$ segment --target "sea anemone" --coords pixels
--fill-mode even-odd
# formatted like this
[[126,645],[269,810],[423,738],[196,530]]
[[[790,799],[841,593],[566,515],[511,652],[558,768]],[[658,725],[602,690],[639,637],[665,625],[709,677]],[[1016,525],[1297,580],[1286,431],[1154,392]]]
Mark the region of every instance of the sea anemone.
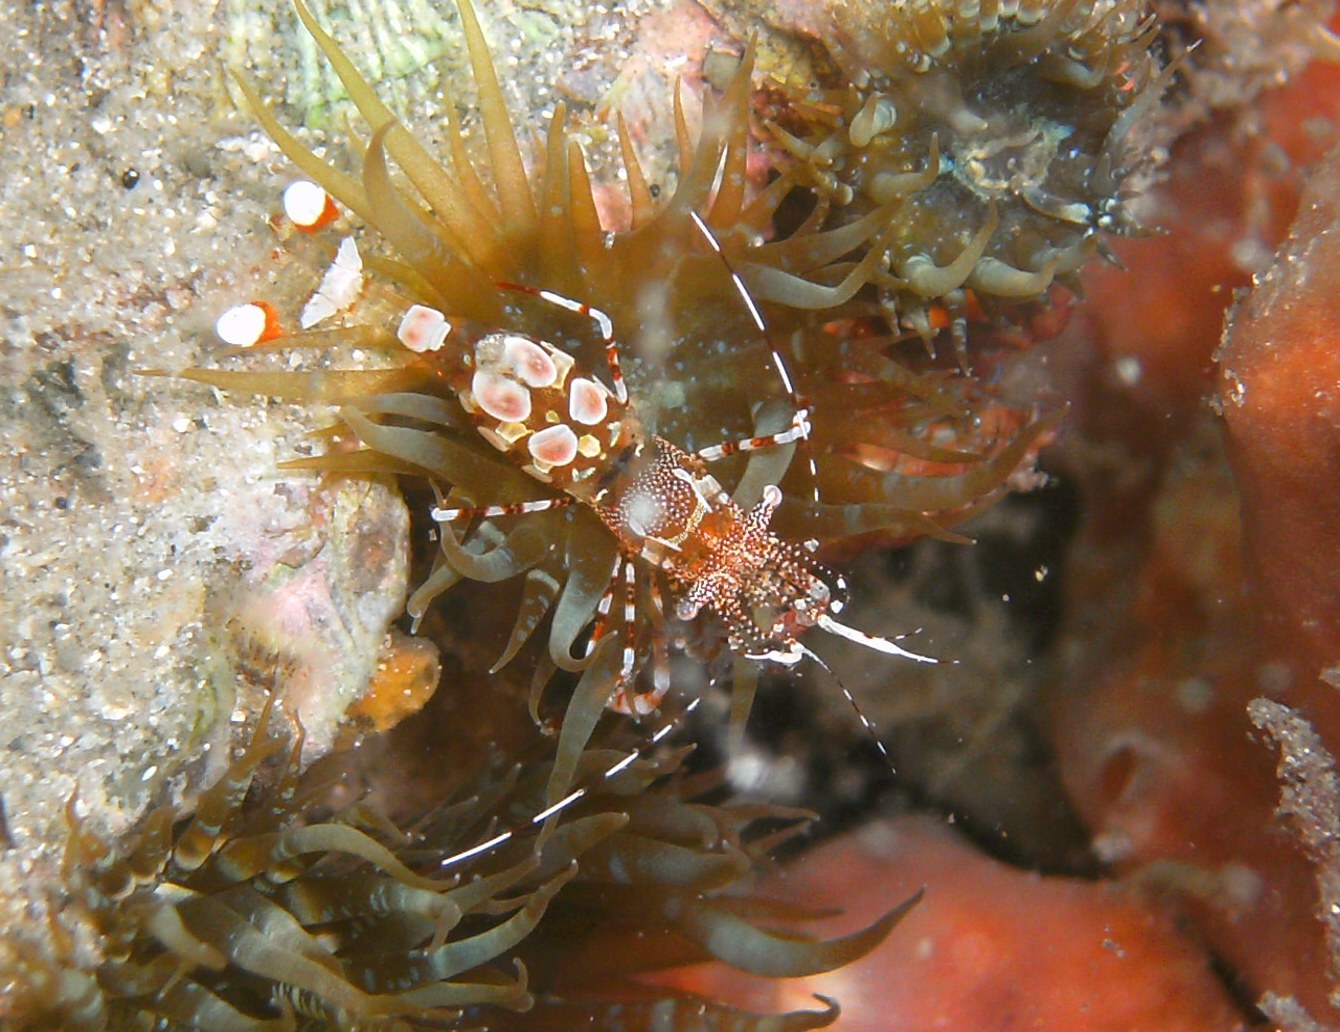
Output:
[[[805,911],[732,891],[773,845],[802,831],[809,815],[776,807],[708,805],[689,801],[694,779],[671,778],[687,750],[639,760],[593,785],[579,806],[544,824],[523,820],[540,808],[550,764],[497,765],[455,797],[410,817],[412,832],[402,832],[347,787],[351,758],[337,753],[299,775],[300,741],[268,732],[269,705],[249,746],[188,812],[159,806],[122,843],[108,843],[84,828],[72,799],[62,875],[61,927],[96,931],[94,955],[27,959],[19,995],[6,1006],[11,1028],[60,1028],[70,1032],[149,1027],[246,1030],[508,1026],[507,1012],[528,1012],[526,1028],[558,1027],[575,1012],[587,1021],[640,1012],[663,1028],[801,1029],[829,1024],[837,1010],[759,1017],[645,985],[630,1007],[631,974],[714,957],[759,975],[790,976],[830,970],[862,955],[883,940],[913,900],[852,935],[829,941],[804,940],[759,928],[757,923],[803,920]],[[496,850],[473,851],[502,821],[519,820],[522,828]],[[583,775],[611,766],[610,753],[593,749],[583,758]]]
[[[289,466],[340,472],[393,472],[427,477],[449,505],[504,505],[557,497],[559,492],[503,460],[471,427],[442,353],[407,351],[396,329],[413,304],[447,313],[454,326],[521,333],[564,349],[583,369],[603,369],[606,355],[589,319],[505,285],[552,291],[609,313],[629,388],[646,429],[688,450],[787,428],[800,395],[813,401],[815,477],[789,465],[791,446],[752,453],[749,465],[724,463],[723,479],[745,507],[756,502],[769,482],[786,489],[776,525],[789,539],[828,542],[870,532],[903,539],[944,530],[998,496],[1050,425],[1004,403],[975,381],[917,358],[895,357],[896,342],[869,329],[878,313],[854,296],[880,269],[895,209],[880,207],[834,230],[805,227],[783,240],[763,242],[787,189],[769,188],[750,199],[745,173],[749,144],[750,51],[722,96],[705,101],[701,135],[693,144],[681,111],[675,126],[681,160],[679,184],[663,203],[656,203],[625,135],[623,148],[631,228],[610,234],[597,218],[590,173],[560,103],[552,116],[539,174],[528,174],[474,10],[461,0],[462,24],[477,84],[488,153],[487,170],[472,160],[452,106],[446,108],[449,155],[440,164],[392,114],[300,1],[297,10],[372,130],[354,146],[362,161],[353,175],[318,157],[286,130],[243,76],[238,83],[264,128],[300,169],[378,233],[362,236],[365,295],[345,328],[277,336],[265,346],[319,348],[349,344],[385,357],[372,368],[309,371],[193,370],[185,375],[212,385],[343,404],[341,419],[362,445]],[[618,555],[618,541],[591,508],[576,506],[533,514],[510,525],[488,521],[462,537],[444,523],[434,569],[408,603],[416,619],[442,591],[463,580],[492,582],[526,576],[515,627],[494,669],[513,658],[548,620],[547,649],[534,682],[541,688],[556,668],[581,674],[566,713],[552,794],[561,794],[619,676],[619,648],[583,649]],[[650,640],[669,638],[655,591],[639,590],[635,595],[637,669]],[[756,327],[728,272],[736,268],[775,326],[772,341]],[[788,393],[774,366],[774,348],[791,368],[796,390]],[[727,259],[713,253],[693,221],[703,218]],[[463,334],[448,336],[443,349],[460,348]],[[745,681],[756,675],[751,663],[736,666]],[[852,263],[847,255],[863,247],[868,257]]]
[[1139,228],[1127,200],[1144,185],[1152,161],[1137,124],[1155,103],[1167,79],[1152,48],[1158,25],[1144,0],[912,0],[894,5],[848,0],[835,9],[836,37],[824,43],[837,70],[831,82],[785,100],[769,127],[786,160],[785,179],[816,191],[819,225],[848,225],[883,209],[895,212],[888,232],[878,240],[887,261],[874,279],[905,326],[931,337],[934,302],[944,299],[960,316],[967,311],[966,290],[990,309],[1044,297],[1054,281],[1075,285],[1078,270],[1102,249],[1102,233],[1131,233]]

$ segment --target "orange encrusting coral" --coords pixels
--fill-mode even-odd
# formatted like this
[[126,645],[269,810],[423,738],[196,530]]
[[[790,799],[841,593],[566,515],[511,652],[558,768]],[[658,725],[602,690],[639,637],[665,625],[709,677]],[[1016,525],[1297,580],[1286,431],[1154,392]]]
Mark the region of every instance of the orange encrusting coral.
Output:
[[[1070,657],[1050,700],[1051,734],[1066,787],[1093,834],[1094,851],[1121,877],[1163,890],[1255,994],[1268,989],[1301,997],[1311,1006],[1326,996],[1320,930],[1311,918],[1315,893],[1306,866],[1276,831],[1274,759],[1251,735],[1246,706],[1253,697],[1278,689],[1280,670],[1259,647],[1255,609],[1243,603],[1236,499],[1217,450],[1207,446],[1174,453],[1176,471],[1152,500],[1152,537],[1137,561],[1128,550],[1078,563],[1070,586],[1079,609],[1066,633]],[[1109,565],[1130,564],[1126,574],[1115,574]],[[1086,535],[1079,545],[1092,549],[1094,540]]]
[[893,936],[869,956],[841,971],[774,986],[748,982],[720,967],[705,967],[663,977],[682,987],[764,1006],[792,1005],[817,993],[842,999],[844,1032],[922,1032],[927,1029],[982,1032],[1029,1029],[1035,1032],[1128,1032],[1133,1029],[1157,1029],[1161,1032],[1227,1032],[1244,1027],[1243,1018],[1215,977],[1207,958],[1158,906],[1145,902],[1135,890],[1020,872],[983,856],[938,821],[927,818],[904,818],[873,826],[819,848],[776,878],[772,888],[817,907],[833,905],[861,913],[887,896],[925,889],[925,895]]
[[[1334,749],[1340,706],[1318,674],[1338,658],[1336,575],[1340,546],[1333,490],[1336,479],[1337,314],[1325,226],[1334,217],[1334,158],[1309,190],[1285,256],[1239,310],[1218,356],[1224,308],[1269,257],[1296,207],[1304,172],[1340,113],[1340,73],[1323,67],[1263,101],[1259,115],[1271,144],[1220,122],[1179,143],[1168,178],[1150,199],[1166,236],[1115,243],[1130,272],[1095,267],[1086,278],[1089,301],[1076,320],[1098,347],[1081,385],[1069,458],[1086,498],[1086,518],[1071,566],[1065,667],[1051,691],[1052,735],[1067,786],[1094,834],[1099,853],[1119,875],[1151,881],[1177,893],[1194,927],[1254,998],[1268,991],[1297,996],[1316,1017],[1334,1021],[1314,877],[1275,817],[1274,757],[1254,734],[1245,708],[1255,696],[1279,699],[1308,713]],[[1216,387],[1234,480],[1231,484],[1202,399]]]
[[1279,257],[1232,314],[1219,361],[1218,403],[1223,413],[1231,461],[1241,500],[1247,571],[1264,649],[1291,670],[1293,682],[1288,698],[1315,722],[1333,753],[1340,745],[1340,693],[1319,678],[1340,665],[1340,501],[1340,274],[1340,150],[1333,150],[1308,181],[1295,223]]
[[425,638],[413,638],[393,632],[388,642],[384,645],[366,691],[347,711],[350,717],[367,719],[377,731],[384,732],[423,708],[436,689],[441,672],[441,665],[436,646]]
[[1292,84],[1262,96],[1250,130],[1225,116],[1178,140],[1164,169],[1164,178],[1145,198],[1148,222],[1161,231],[1144,237],[1110,242],[1123,267],[1094,262],[1082,275],[1086,302],[1076,313],[1108,362],[1138,362],[1138,377],[1126,393],[1149,415],[1139,427],[1143,444],[1166,429],[1178,434],[1214,383],[1213,352],[1220,340],[1225,312],[1236,289],[1249,287],[1252,275],[1284,236],[1297,208],[1304,174],[1340,136],[1340,65],[1318,63],[1306,69]]
[[[1340,511],[1336,485],[1340,483],[1340,280],[1336,274],[1340,250],[1340,150],[1334,148],[1311,175],[1302,194],[1299,215],[1275,261],[1232,313],[1219,359],[1219,407],[1223,414],[1229,457],[1241,502],[1245,583],[1255,619],[1255,636],[1262,658],[1276,670],[1274,690],[1262,693],[1295,709],[1312,724],[1333,756],[1340,748]],[[1296,994],[1313,1015],[1334,1023],[1338,1010],[1328,1007],[1323,985],[1310,997]],[[1318,905],[1315,886],[1309,878],[1297,889],[1305,895],[1298,910],[1315,914]],[[1327,973],[1319,941],[1310,967],[1320,981]],[[1299,913],[1300,936],[1319,929]],[[1317,881],[1334,875],[1318,870]]]

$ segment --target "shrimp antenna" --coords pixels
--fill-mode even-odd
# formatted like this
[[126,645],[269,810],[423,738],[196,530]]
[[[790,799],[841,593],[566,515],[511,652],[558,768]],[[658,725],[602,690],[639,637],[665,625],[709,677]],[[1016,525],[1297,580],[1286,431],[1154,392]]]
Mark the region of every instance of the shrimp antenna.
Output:
[[796,429],[794,438],[804,449],[812,487],[813,501],[819,502],[817,467],[809,440],[811,427],[809,406],[796,389],[793,378],[780,349],[765,322],[761,312],[736,269],[721,247],[719,241],[697,212],[690,208],[689,214],[698,229],[726,268],[733,286],[740,297],[754,324],[767,344],[778,375],[795,411],[793,422]]
[[630,751],[619,760],[585,785],[578,787],[556,802],[546,807],[518,826],[503,831],[467,849],[449,856],[438,863],[438,869],[446,869],[493,851],[529,829],[540,826],[550,819],[562,813],[592,793],[602,784],[625,770],[648,753],[683,723],[701,702],[701,697],[694,697],[682,711],[658,729],[645,743]]
[[939,662],[938,659],[906,650],[891,640],[869,634],[841,623],[824,612],[816,619],[816,625],[827,632],[855,643],[886,654],[898,656],[918,662],[934,664]]
[[874,724],[868,717],[851,692],[829,665],[816,653],[802,644],[797,642],[800,651],[826,672],[835,682],[881,754],[891,774],[897,775],[897,771],[891,757]]

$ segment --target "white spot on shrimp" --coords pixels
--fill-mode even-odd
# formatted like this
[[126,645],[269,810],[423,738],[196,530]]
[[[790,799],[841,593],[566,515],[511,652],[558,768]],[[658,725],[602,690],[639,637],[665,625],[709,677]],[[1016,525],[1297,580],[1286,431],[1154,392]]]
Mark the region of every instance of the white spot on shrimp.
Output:
[[471,392],[476,403],[483,412],[501,422],[521,422],[527,419],[531,412],[531,399],[527,388],[510,379],[491,372],[477,371],[472,378]]
[[416,304],[411,306],[404,315],[397,331],[398,339],[410,350],[417,353],[436,351],[441,348],[452,327],[441,312],[433,308]]
[[572,419],[581,424],[591,426],[598,425],[606,418],[608,411],[607,393],[604,387],[595,380],[587,378],[576,378],[571,384],[569,396],[569,412]]
[[665,516],[665,509],[660,499],[649,491],[633,491],[623,506],[623,516],[627,527],[640,537],[647,537],[659,528]]
[[503,338],[502,369],[513,374],[531,388],[543,388],[552,386],[558,378],[558,370],[554,362],[544,348],[531,339],[516,335],[510,335]]
[[527,443],[530,453],[538,462],[546,464],[551,467],[564,466],[572,462],[578,452],[578,438],[574,431],[564,423],[539,431],[530,437]]

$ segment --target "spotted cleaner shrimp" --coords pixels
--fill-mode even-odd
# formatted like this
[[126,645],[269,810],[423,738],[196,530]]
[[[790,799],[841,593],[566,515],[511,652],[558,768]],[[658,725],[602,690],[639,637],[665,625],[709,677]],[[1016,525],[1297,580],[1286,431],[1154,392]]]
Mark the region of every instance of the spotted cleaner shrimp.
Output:
[[[730,650],[750,660],[792,666],[806,657],[833,672],[799,637],[814,627],[874,650],[922,663],[939,661],[837,621],[848,589],[844,578],[814,560],[817,543],[792,544],[770,530],[770,521],[783,496],[777,485],[766,485],[761,501],[745,510],[710,473],[709,464],[727,456],[809,440],[809,411],[796,393],[789,370],[749,292],[700,216],[689,212],[696,226],[723,263],[756,328],[768,341],[774,367],[796,409],[786,430],[687,451],[646,429],[624,381],[612,320],[599,309],[544,289],[502,282],[498,288],[525,294],[589,318],[598,329],[608,365],[609,386],[552,342],[502,329],[482,334],[465,348],[442,348],[455,329],[441,311],[415,304],[402,316],[397,335],[414,352],[443,351],[443,371],[479,435],[532,477],[565,493],[536,501],[480,506],[434,507],[431,518],[442,524],[543,512],[581,503],[594,511],[618,541],[619,550],[586,647],[588,658],[608,632],[613,600],[622,587],[622,658],[607,707],[630,716],[652,714],[671,687],[662,638],[657,637],[652,691],[640,695],[632,689],[636,673],[635,595],[640,562],[663,573],[675,593],[675,615],[686,622],[706,610],[722,620]],[[602,780],[615,776],[674,730],[679,721],[663,724],[646,743],[600,775]],[[580,786],[525,822],[537,826],[589,794],[590,786]],[[441,863],[449,867],[506,842],[522,829],[508,829]],[[889,756],[874,726],[841,680],[838,686],[887,761]],[[654,573],[647,582],[660,609],[660,591]],[[689,701],[680,720],[699,706],[696,698]],[[752,613],[771,614],[763,627]]]
[[[546,499],[502,505],[434,508],[431,516],[441,523],[533,513],[582,503],[592,509],[618,540],[619,549],[587,648],[593,650],[607,631],[612,601],[623,587],[623,661],[608,705],[620,713],[652,713],[671,686],[665,663],[657,662],[651,692],[633,692],[636,659],[634,602],[639,561],[664,573],[675,594],[675,615],[686,622],[705,610],[722,619],[731,650],[749,659],[789,666],[814,655],[799,639],[812,626],[879,651],[924,663],[935,660],[837,621],[847,587],[842,577],[825,570],[813,559],[812,548],[784,541],[769,529],[782,495],[777,485],[767,485],[759,502],[747,510],[733,500],[709,470],[709,464],[726,456],[808,440],[809,410],[801,403],[782,355],[768,337],[773,364],[796,408],[789,429],[689,452],[646,429],[622,376],[618,343],[610,318],[598,309],[547,290],[505,282],[499,288],[528,294],[591,319],[597,325],[608,364],[609,386],[577,364],[571,355],[548,341],[506,331],[485,332],[471,346],[441,349],[453,328],[441,311],[417,304],[406,311],[397,334],[412,351],[442,350],[443,372],[479,434],[532,477],[565,493]],[[723,262],[757,329],[768,336],[762,315],[701,217],[690,211],[696,226]],[[765,627],[756,622],[755,613],[770,613]],[[659,602],[659,592],[654,575],[648,585]],[[857,706],[862,723],[874,730]]]

